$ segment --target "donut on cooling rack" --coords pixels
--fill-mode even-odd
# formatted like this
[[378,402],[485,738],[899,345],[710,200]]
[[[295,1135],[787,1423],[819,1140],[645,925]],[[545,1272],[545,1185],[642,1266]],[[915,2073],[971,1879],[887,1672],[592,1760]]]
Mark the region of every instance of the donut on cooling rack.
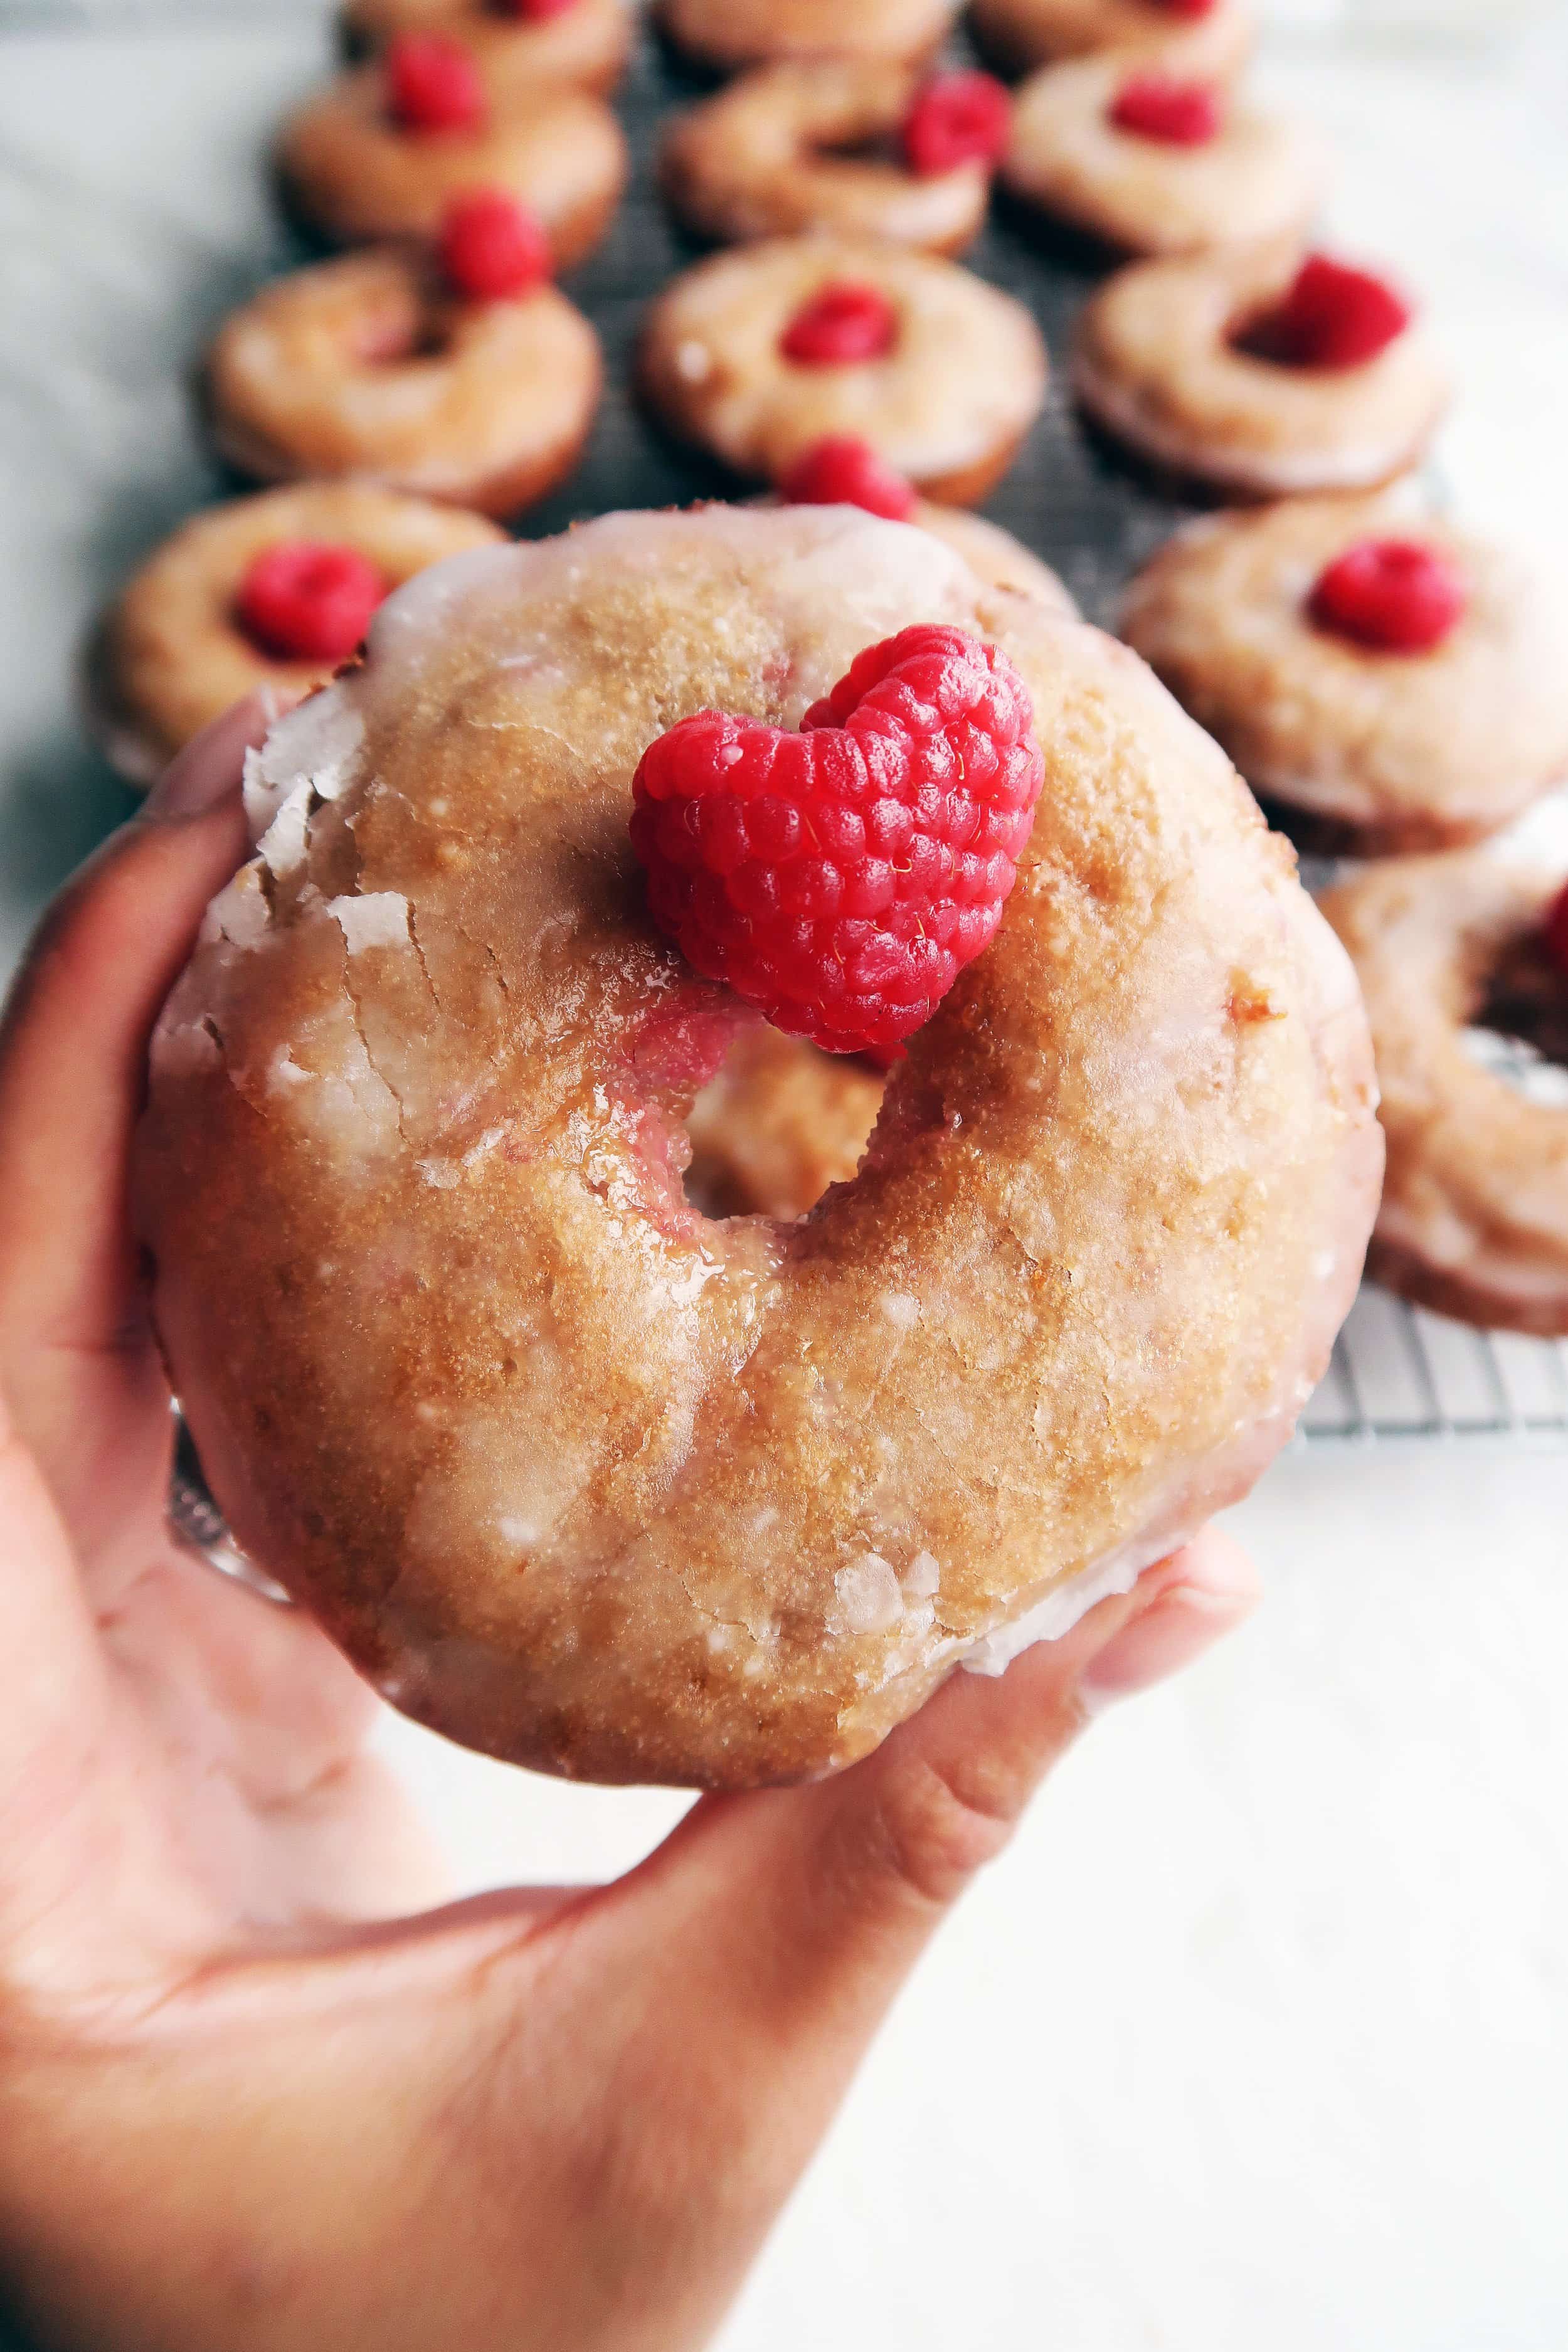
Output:
[[1173,36],[1202,43],[1194,55],[1194,69],[1222,77],[1233,73],[1245,62],[1257,37],[1257,14],[1249,0],[972,0],[968,21],[980,49],[1005,71],[1020,75],[1046,63],[1110,49],[1151,48],[1168,43]]
[[435,33],[462,41],[499,87],[505,80],[528,89],[559,81],[604,94],[615,86],[624,71],[635,29],[634,13],[626,0],[349,0],[341,16],[344,43],[352,58],[380,50],[401,35]]
[[556,269],[569,269],[600,242],[614,211],[626,174],[626,146],[616,117],[597,97],[568,85],[540,83],[519,87],[446,35],[400,35],[377,61],[347,74],[294,113],[281,134],[277,162],[289,208],[310,229],[334,246],[434,237],[452,201],[482,188],[510,194],[543,225]]
[[1043,340],[1024,305],[949,261],[872,240],[820,236],[763,242],[713,256],[671,281],[647,314],[638,369],[645,395],[673,434],[702,447],[739,475],[776,481],[805,451],[828,436],[864,441],[928,497],[956,505],[977,502],[999,478],[1043,404],[1047,366]]
[[1413,1301],[1478,1325],[1551,1337],[1568,1335],[1568,1100],[1531,1099],[1473,1051],[1477,1026],[1544,1036],[1558,1059],[1568,1047],[1568,901],[1558,884],[1476,850],[1378,864],[1327,894],[1322,906],[1356,963],[1373,1030],[1387,1150],[1387,1178],[1368,1267],[1376,1279]]
[[1330,257],[1279,244],[1138,262],[1116,273],[1080,313],[1073,357],[1073,388],[1089,419],[1142,459],[1166,472],[1240,499],[1376,487],[1409,467],[1424,451],[1447,403],[1447,374],[1403,296],[1378,276]]
[[292,698],[326,680],[355,650],[384,595],[432,562],[501,540],[500,530],[479,516],[359,483],[310,483],[230,501],[193,517],[149,558],[123,588],[93,635],[87,666],[88,714],[93,732],[126,781],[144,788],[193,736],[249,691],[271,684]]
[[654,0],[654,19],[663,36],[694,62],[722,74],[779,58],[833,54],[922,63],[940,47],[957,13],[959,0],[857,0],[849,6],[841,0]]
[[262,481],[353,475],[506,518],[542,497],[572,471],[596,410],[602,373],[598,341],[587,320],[542,275],[545,256],[527,221],[505,197],[465,199],[450,212],[437,264],[396,248],[368,249],[295,272],[268,285],[225,322],[211,349],[205,391],[214,437],[222,455],[241,472]]
[[1229,754],[1258,793],[1306,817],[1305,845],[1366,855],[1457,845],[1493,833],[1568,773],[1568,604],[1562,590],[1500,550],[1423,510],[1419,501],[1391,492],[1369,498],[1300,500],[1203,520],[1176,535],[1131,584],[1121,631]]
[[[616,515],[426,574],[382,608],[364,662],[279,725],[249,769],[258,856],[216,899],[158,1027],[135,1185],[161,1333],[214,1490],[245,1550],[307,1604],[395,1704],[473,1746],[575,1777],[737,1787],[825,1772],[868,1750],[962,1660],[992,1667],[1132,1579],[1253,1479],[1287,1435],[1354,1290],[1381,1171],[1366,1034],[1349,966],[1226,761],[1126,649],[1027,599],[988,592],[933,538],[850,509]],[[807,897],[837,939],[826,870],[809,851],[786,882],[792,791],[837,778],[817,816],[858,900],[908,908],[946,871],[925,833],[879,898],[879,850],[908,838],[888,813],[851,841],[855,779],[875,758],[881,809],[955,729],[974,793],[1049,779],[1040,797],[999,927],[896,1065],[862,1170],[801,1225],[704,1220],[680,1190],[680,1119],[744,1011],[656,929],[627,829],[636,804],[664,837],[647,778],[730,774],[726,745],[771,766],[773,793],[747,799],[748,904]],[[846,1013],[942,961],[943,936],[873,929],[824,987]],[[789,920],[724,935],[788,977]],[[692,885],[689,911],[715,922],[738,898]]]
[[867,443],[847,436],[828,437],[805,450],[783,476],[775,502],[817,505],[848,504],[888,520],[907,521],[935,535],[958,553],[984,585],[1034,597],[1062,614],[1077,618],[1075,600],[1056,572],[1006,530],[979,515],[920,498],[906,479],[887,465]]
[[923,83],[918,68],[892,59],[831,57],[778,62],[742,76],[713,97],[673,118],[658,163],[660,184],[674,213],[697,235],[727,244],[812,230],[881,237],[931,252],[952,254],[970,245],[984,218],[992,169],[1006,139],[1006,94],[989,77],[970,73],[944,75]]
[[1136,255],[1183,253],[1303,232],[1318,201],[1325,173],[1318,142],[1294,123],[1259,107],[1206,71],[1179,43],[1142,58],[1115,53],[1045,68],[1016,94],[1011,138],[1001,177],[1009,193],[1043,215],[1107,247]]

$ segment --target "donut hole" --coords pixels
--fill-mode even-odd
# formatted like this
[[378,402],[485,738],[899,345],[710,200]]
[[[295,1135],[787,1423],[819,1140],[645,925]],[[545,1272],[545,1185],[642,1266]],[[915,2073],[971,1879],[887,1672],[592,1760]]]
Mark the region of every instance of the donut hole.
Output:
[[691,1154],[682,1177],[686,1200],[700,1215],[714,1219],[759,1214],[789,1223],[805,1215],[832,1185],[853,1178],[879,1113],[886,1076],[858,1057],[829,1055],[761,1022],[743,1026],[732,1039],[721,1065],[698,1093],[684,1126]]
[[1531,935],[1510,942],[1479,990],[1476,1005],[1461,1034],[1466,1055],[1530,1100],[1547,1108],[1568,1108],[1568,985],[1538,936]]

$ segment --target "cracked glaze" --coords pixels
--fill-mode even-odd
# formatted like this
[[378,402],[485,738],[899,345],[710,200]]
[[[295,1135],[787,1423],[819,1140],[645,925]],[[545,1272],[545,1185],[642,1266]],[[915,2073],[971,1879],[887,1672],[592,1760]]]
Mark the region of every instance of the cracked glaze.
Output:
[[[826,1771],[868,1749],[965,1656],[994,1668],[1016,1643],[1050,1634],[1247,1487],[1288,1433],[1354,1288],[1381,1170],[1365,1026],[1348,965],[1226,761],[1125,648],[1027,600],[989,589],[929,535],[840,508],[609,517],[558,541],[467,556],[425,575],[382,610],[365,666],[276,728],[247,784],[260,854],[218,899],[160,1024],[137,1183],[163,1338],[213,1484],[240,1538],[404,1708],[473,1746],[577,1776],[736,1786]],[[793,726],[862,646],[915,620],[953,621],[1005,646],[1033,692],[1048,783],[1004,926],[894,1073],[862,1171],[798,1225],[701,1219],[680,1191],[681,1120],[739,1016],[647,926],[626,835],[631,768],[651,735],[707,703]]]

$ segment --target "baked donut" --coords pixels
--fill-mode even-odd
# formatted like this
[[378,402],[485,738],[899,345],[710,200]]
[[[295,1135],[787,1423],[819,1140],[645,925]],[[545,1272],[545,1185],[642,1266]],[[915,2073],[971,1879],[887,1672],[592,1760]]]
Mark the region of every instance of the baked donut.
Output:
[[611,110],[584,89],[548,82],[520,88],[455,42],[434,36],[402,36],[383,59],[346,74],[295,112],[280,135],[277,163],[289,207],[309,228],[334,246],[435,237],[451,201],[482,188],[502,192],[523,205],[544,226],[557,270],[573,268],[601,240],[614,212],[628,170],[625,139]]
[[[292,699],[325,680],[353,651],[374,607],[387,593],[435,562],[501,540],[498,527],[474,514],[356,483],[311,483],[229,501],[193,517],[138,569],[102,619],[89,650],[86,678],[89,723],[105,753],[128,782],[145,788],[194,735],[245,695],[270,683]],[[278,577],[279,555],[294,558],[292,590]],[[337,580],[322,580],[322,558],[341,557]],[[270,566],[271,614],[258,596],[268,585]]]
[[1197,69],[1178,45],[1143,59],[1115,53],[1047,68],[1026,82],[1015,97],[1012,134],[1001,177],[1010,194],[1049,217],[1112,248],[1137,255],[1183,253],[1303,232],[1317,203],[1325,173],[1318,142],[1290,121],[1259,108]]
[[635,29],[634,13],[625,0],[349,0],[341,18],[345,47],[353,58],[379,49],[402,34],[435,32],[458,38],[496,79],[531,88],[552,82],[567,83],[603,94],[615,87],[625,69]]
[[882,1098],[886,1077],[856,1058],[828,1054],[763,1024],[742,1030],[720,1071],[700,1090],[684,1121],[692,1157],[685,1175],[686,1196],[710,1219],[755,1213],[785,1223],[805,1216],[832,1184],[851,1181],[865,1151]]
[[[617,515],[430,572],[383,607],[364,662],[272,730],[247,784],[258,854],[216,901],[158,1027],[134,1182],[139,1226],[154,1257],[156,1321],[212,1486],[241,1545],[310,1608],[395,1704],[470,1746],[574,1777],[735,1788],[824,1773],[868,1750],[961,1661],[992,1669],[1132,1579],[1247,1486],[1286,1438],[1353,1293],[1381,1173],[1366,1032],[1349,966],[1226,761],[1125,648],[1022,597],[994,595],[931,537],[845,509]],[[895,1066],[864,1166],[800,1225],[704,1221],[680,1192],[679,1123],[739,1011],[653,929],[628,839],[632,773],[651,739],[704,706],[794,728],[868,644],[922,621],[970,632],[1002,649],[1026,680],[1048,781],[1000,929]]]
[[828,54],[879,57],[900,61],[924,61],[942,45],[957,14],[958,0],[858,0],[847,6],[840,0],[655,0],[654,19],[663,36],[693,61],[721,74],[780,58]]
[[1201,41],[1201,67],[1194,58],[1194,68],[1222,76],[1233,73],[1244,63],[1257,38],[1257,14],[1249,0],[972,0],[968,20],[978,47],[1005,71],[1021,75],[1045,63],[1105,50],[1161,47],[1175,37]]
[[572,470],[594,417],[603,376],[597,337],[585,318],[553,286],[540,284],[517,299],[465,300],[417,255],[384,247],[341,257],[276,279],[227,320],[214,342],[205,372],[206,398],[214,438],[223,457],[241,473],[263,481],[357,475],[506,518],[546,494]]
[[648,311],[639,352],[640,383],[649,403],[674,434],[706,449],[739,475],[776,480],[802,453],[827,436],[849,436],[866,442],[928,497],[953,504],[977,503],[998,479],[1043,404],[1048,363],[1039,332],[1025,306],[950,261],[871,240],[819,236],[768,241],[712,256],[671,281]]
[[1405,469],[1422,454],[1447,404],[1447,373],[1405,304],[1383,280],[1285,243],[1142,261],[1121,269],[1096,292],[1079,315],[1072,363],[1072,388],[1091,421],[1142,459],[1166,471],[1241,499],[1375,487]]
[[[921,93],[921,75],[909,64],[872,56],[784,60],[746,73],[705,101],[673,118],[658,159],[660,186],[674,213],[697,235],[723,244],[813,230],[882,239],[950,255],[970,245],[985,217],[992,164],[1005,136],[1006,101],[998,86],[979,76],[952,76],[927,87],[939,102],[942,88],[982,86],[996,94],[994,147],[984,139],[946,168],[925,168],[930,158],[900,150],[896,142]],[[885,153],[868,152],[880,141]]]
[[1387,1179],[1368,1266],[1376,1280],[1411,1300],[1474,1324],[1550,1337],[1568,1335],[1568,1106],[1531,1099],[1467,1051],[1466,1032],[1477,1024],[1512,1026],[1520,1008],[1554,1003],[1558,1051],[1567,1025],[1568,972],[1551,964],[1542,946],[1542,929],[1561,885],[1482,852],[1469,851],[1387,862],[1366,869],[1325,896],[1322,908],[1355,961],[1372,1025],[1387,1144]]
[[1311,846],[1364,854],[1450,846],[1483,838],[1568,774],[1568,687],[1561,650],[1568,642],[1568,605],[1562,590],[1497,548],[1388,493],[1369,498],[1288,501],[1260,510],[1206,518],[1177,533],[1134,582],[1123,606],[1121,633],[1228,753],[1258,793],[1306,814]]

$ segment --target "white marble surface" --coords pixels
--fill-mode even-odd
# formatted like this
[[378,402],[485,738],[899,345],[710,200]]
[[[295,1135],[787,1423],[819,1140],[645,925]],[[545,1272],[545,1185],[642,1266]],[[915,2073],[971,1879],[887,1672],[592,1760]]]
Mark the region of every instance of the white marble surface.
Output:
[[[1269,1599],[1255,1627],[1184,1684],[1107,1720],[1062,1773],[1007,1857],[962,1910],[909,1992],[727,2333],[727,2352],[1050,2346],[1063,2352],[1561,2352],[1568,2343],[1568,1715],[1561,1693],[1568,1641],[1568,1456],[1505,1445],[1292,1454],[1236,1517],[1265,1563]],[[271,235],[258,161],[266,127],[318,68],[312,8],[212,0],[199,32],[160,30],[157,6],[38,4],[0,7],[0,956],[119,803],[76,743],[63,686],[72,644],[103,585],[207,488],[174,369],[208,318],[265,270]],[[1517,44],[1443,49],[1281,38],[1263,68],[1279,95],[1326,122],[1341,152],[1335,224],[1346,242],[1394,257],[1433,296],[1465,388],[1444,452],[1455,493],[1478,517],[1555,548],[1568,526],[1563,419],[1568,380],[1568,19],[1562,6],[1470,8],[1482,26],[1528,16]],[[500,1771],[393,1723],[385,1738],[446,1837],[463,1884],[610,1872],[643,1851],[680,1808],[662,1794],[575,1790]],[[1367,30],[1375,8],[1281,0],[1281,16]]]

